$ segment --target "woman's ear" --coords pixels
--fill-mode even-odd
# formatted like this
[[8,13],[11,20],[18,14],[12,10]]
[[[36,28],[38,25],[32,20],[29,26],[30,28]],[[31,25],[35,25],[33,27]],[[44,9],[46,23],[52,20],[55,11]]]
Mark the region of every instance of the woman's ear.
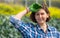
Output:
[[49,16],[49,14],[47,14],[47,19]]

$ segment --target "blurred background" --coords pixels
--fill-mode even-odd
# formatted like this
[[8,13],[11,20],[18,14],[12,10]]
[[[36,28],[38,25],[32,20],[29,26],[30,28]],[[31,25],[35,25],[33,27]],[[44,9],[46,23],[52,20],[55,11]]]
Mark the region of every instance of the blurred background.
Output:
[[[32,3],[36,3],[35,2],[40,4],[44,2],[46,3],[50,12],[51,19],[48,23],[52,26],[56,27],[57,30],[60,31],[60,0],[0,0],[0,38],[22,38],[21,33],[16,29],[14,27],[9,21],[9,17],[15,15],[20,12],[22,11],[27,7],[29,7]],[[31,22],[34,24],[36,23],[33,23],[30,19],[29,16],[31,13],[31,12],[27,14],[21,19],[26,22]]]

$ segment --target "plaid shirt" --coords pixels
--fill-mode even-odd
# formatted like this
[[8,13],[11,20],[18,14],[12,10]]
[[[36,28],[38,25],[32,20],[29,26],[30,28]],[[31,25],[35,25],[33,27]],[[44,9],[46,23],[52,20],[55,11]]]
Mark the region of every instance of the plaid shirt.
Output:
[[23,37],[24,38],[60,38],[60,34],[55,28],[48,25],[47,32],[45,34],[44,32],[40,27],[38,24],[35,26],[31,23],[24,23],[23,21],[19,20],[15,19],[17,18],[11,17],[10,16],[10,21],[15,27],[17,29],[20,31]]

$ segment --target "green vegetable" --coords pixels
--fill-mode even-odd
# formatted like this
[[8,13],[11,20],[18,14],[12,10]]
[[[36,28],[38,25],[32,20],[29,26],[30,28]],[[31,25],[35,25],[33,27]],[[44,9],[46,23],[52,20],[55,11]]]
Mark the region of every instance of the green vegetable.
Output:
[[34,3],[29,7],[30,11],[35,13],[36,12],[43,7],[41,5],[37,3]]

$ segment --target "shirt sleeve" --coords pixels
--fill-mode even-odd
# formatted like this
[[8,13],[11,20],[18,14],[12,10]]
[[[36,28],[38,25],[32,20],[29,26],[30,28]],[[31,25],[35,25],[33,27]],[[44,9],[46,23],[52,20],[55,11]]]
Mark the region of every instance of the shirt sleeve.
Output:
[[29,24],[17,19],[12,16],[10,17],[10,21],[14,26],[14,27],[20,31],[21,32],[28,32],[29,31],[28,26],[30,28]]
[[60,32],[58,32],[58,37],[60,38]]

